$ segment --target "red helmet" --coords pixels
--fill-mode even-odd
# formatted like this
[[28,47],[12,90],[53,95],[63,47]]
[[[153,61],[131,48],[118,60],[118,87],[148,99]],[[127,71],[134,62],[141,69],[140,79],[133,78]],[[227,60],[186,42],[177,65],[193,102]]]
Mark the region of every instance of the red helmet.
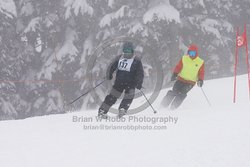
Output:
[[192,44],[192,46],[191,44],[188,50],[188,55],[189,53],[189,51],[195,51],[196,53],[195,57],[199,56],[198,55],[198,47],[196,45]]

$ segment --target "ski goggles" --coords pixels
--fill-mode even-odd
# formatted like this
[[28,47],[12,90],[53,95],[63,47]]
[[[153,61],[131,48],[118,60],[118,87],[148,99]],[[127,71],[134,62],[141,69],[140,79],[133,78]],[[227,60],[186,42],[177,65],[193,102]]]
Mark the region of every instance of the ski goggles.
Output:
[[123,51],[123,53],[132,54],[134,52],[133,49],[129,48],[124,48]]
[[195,57],[197,52],[193,50],[189,50],[188,53],[189,56],[191,57]]

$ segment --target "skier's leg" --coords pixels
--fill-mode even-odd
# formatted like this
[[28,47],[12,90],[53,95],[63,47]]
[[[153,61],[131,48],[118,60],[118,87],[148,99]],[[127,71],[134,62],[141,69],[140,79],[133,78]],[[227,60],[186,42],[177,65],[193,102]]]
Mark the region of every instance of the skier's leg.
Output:
[[192,84],[184,83],[180,81],[178,89],[178,92],[176,96],[171,105],[171,110],[177,109],[182,103],[187,96],[187,94],[193,87],[193,85]]
[[177,95],[173,101],[170,108],[172,110],[176,109],[181,105],[185,98],[186,98],[187,94],[185,94],[181,93]]
[[168,107],[170,105],[178,94],[180,85],[180,83],[178,82],[181,82],[177,80],[174,84],[173,88],[167,92],[167,94],[163,99],[161,104],[163,105],[161,106]]
[[123,91],[123,88],[118,84],[116,82],[112,89],[109,95],[107,95],[104,101],[99,109],[99,113],[102,112],[103,114],[107,114],[110,108],[117,100],[121,95]]
[[124,97],[119,107],[119,117],[120,117],[126,114],[134,98],[135,92],[135,88],[128,86],[127,88],[126,86],[125,93]]
[[163,105],[161,106],[168,107],[173,100],[175,98],[176,94],[173,90],[169,90],[167,93],[167,94],[163,99],[161,103]]

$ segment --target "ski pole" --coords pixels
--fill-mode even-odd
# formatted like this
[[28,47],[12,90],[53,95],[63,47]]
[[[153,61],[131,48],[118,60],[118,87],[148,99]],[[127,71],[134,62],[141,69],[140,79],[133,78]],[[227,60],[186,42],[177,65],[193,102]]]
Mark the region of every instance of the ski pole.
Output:
[[211,106],[212,106],[209,100],[202,87],[201,88],[201,89],[205,98],[206,98],[206,100],[211,108]]
[[104,80],[100,83],[98,84],[94,87],[88,90],[88,91],[81,95],[77,98],[71,102],[66,105],[71,105],[72,104],[78,100],[82,97],[89,93],[90,92],[95,89],[106,81],[106,79]]
[[140,91],[148,103],[152,109],[155,115],[157,112],[153,107],[152,104],[151,104],[142,90],[140,90]]

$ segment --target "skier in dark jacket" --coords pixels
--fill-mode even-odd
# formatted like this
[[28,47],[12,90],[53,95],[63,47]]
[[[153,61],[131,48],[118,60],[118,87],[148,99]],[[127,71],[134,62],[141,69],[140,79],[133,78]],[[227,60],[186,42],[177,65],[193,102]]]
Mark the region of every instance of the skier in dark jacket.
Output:
[[125,93],[124,97],[119,107],[119,112],[118,116],[119,118],[125,115],[126,115],[127,111],[129,108],[134,98],[135,91],[135,87],[136,88],[140,90],[142,86],[144,75],[143,67],[141,61],[137,58],[135,57],[134,52],[134,47],[132,43],[130,42],[125,42],[123,46],[123,54],[116,59],[110,66],[107,76],[110,81],[113,77],[113,75],[114,71],[118,71],[116,73],[116,79],[112,89],[109,95],[107,95],[98,112],[98,116],[103,118],[107,118],[107,114],[110,108],[117,100],[121,95],[124,91]]
[[173,74],[171,78],[171,81],[176,81],[174,84],[173,89],[169,91],[162,101],[162,105],[167,108],[171,103],[170,109],[173,110],[179,107],[182,103],[186,97],[188,92],[193,88],[196,83],[200,87],[204,86],[203,85],[204,75],[204,60],[202,60],[199,56],[198,51],[198,47],[195,45],[191,45],[188,50],[188,51],[187,55],[184,55],[175,68]]

